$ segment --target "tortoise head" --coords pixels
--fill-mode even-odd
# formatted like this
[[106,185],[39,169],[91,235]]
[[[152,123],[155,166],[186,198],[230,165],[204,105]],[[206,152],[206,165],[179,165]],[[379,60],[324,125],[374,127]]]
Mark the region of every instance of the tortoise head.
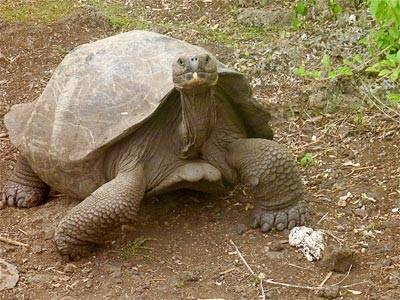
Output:
[[215,58],[206,53],[199,53],[201,54],[184,55],[179,57],[174,61],[172,66],[173,74],[173,80],[176,90],[189,90],[194,88],[203,87],[210,87],[216,84],[218,79],[217,62]]

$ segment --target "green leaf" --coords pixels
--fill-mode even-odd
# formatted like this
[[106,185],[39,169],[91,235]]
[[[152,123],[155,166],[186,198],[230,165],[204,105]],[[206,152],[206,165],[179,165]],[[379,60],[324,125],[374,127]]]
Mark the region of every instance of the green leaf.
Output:
[[391,73],[391,71],[392,70],[385,69],[381,70],[378,74],[378,77],[381,77]]
[[305,72],[304,66],[300,66],[299,68],[295,68],[293,71],[294,74],[300,76],[305,76],[306,74],[306,70]]
[[325,54],[324,54],[322,60],[322,62],[325,68],[330,68],[330,60],[329,55]]
[[337,74],[336,70],[331,70],[333,71],[328,72],[328,76],[330,79],[334,79],[337,75]]
[[345,75],[349,76],[353,75],[353,74],[352,70],[348,67],[340,67],[339,69],[338,67],[337,73],[341,75]]
[[393,93],[388,95],[387,94],[387,99],[392,100],[396,102],[400,102],[400,94]]
[[295,30],[299,29],[299,21],[297,17],[293,17],[292,20],[292,26]]
[[322,71],[314,70],[313,70],[310,72],[313,78],[315,79],[319,79],[321,77]]
[[396,68],[393,72],[390,77],[392,81],[397,81],[397,80],[399,77],[400,71],[400,67]]
[[367,72],[377,72],[378,71],[375,66],[371,66],[369,67],[368,67],[364,70]]
[[305,5],[304,2],[300,2],[297,6],[297,13],[303,16],[304,16],[308,13],[308,9]]
[[351,60],[345,58],[344,60],[343,58],[343,63],[346,65],[351,66],[353,63],[353,61],[349,61]]
[[355,63],[359,62],[363,60],[363,57],[360,55],[355,55],[353,59],[353,63]]

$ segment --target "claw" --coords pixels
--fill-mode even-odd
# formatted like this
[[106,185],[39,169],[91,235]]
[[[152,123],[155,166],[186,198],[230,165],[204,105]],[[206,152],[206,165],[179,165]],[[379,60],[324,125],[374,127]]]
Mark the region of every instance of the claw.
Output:
[[272,230],[272,228],[270,224],[266,223],[264,223],[261,228],[261,231],[265,233],[270,232],[268,231]]
[[288,218],[287,214],[283,212],[278,212],[275,218],[275,228],[279,231],[281,231],[287,228],[287,224]]
[[259,213],[255,213],[253,216],[251,223],[251,227],[254,228],[256,228],[260,226],[261,216],[261,214]]
[[280,210],[274,211],[267,211],[261,214],[259,210],[253,215],[252,224],[252,228],[261,227],[261,232],[267,232],[275,228],[277,231],[281,231],[285,229],[289,229],[290,230],[296,226],[303,225],[305,222],[306,210],[304,206],[298,205],[298,206]]
[[275,218],[274,214],[269,212],[267,212],[263,214],[261,218],[261,231],[263,232],[267,232],[272,229],[274,224]]

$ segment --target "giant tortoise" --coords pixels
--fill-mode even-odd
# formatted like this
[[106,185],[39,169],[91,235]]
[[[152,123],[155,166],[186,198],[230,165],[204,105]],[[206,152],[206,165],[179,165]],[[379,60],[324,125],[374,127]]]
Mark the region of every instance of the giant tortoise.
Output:
[[254,210],[251,221],[253,227],[261,227],[262,231],[289,229],[304,222],[303,185],[292,156],[281,146],[272,140],[273,134],[268,122],[270,118],[269,112],[252,98],[251,88],[243,75],[226,67],[205,49],[159,34],[143,31],[131,31],[80,46],[69,53],[55,71],[41,96],[33,103],[15,105],[4,119],[12,142],[20,152],[15,169],[3,188],[2,206],[32,207],[44,203],[50,188],[83,200],[62,219],[55,232],[55,245],[61,255],[74,259],[89,254],[94,245],[102,242],[109,231],[133,220],[143,198],[179,189],[190,189],[209,193],[225,191],[239,184],[248,188],[254,197]]

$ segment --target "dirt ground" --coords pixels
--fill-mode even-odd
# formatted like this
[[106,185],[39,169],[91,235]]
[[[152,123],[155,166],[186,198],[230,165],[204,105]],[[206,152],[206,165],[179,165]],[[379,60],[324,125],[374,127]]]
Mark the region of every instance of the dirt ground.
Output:
[[[319,262],[308,262],[300,251],[288,245],[288,231],[265,234],[247,227],[252,200],[239,192],[222,198],[184,191],[144,201],[137,222],[112,238],[92,256],[75,262],[62,262],[53,245],[53,233],[58,222],[77,202],[54,192],[51,200],[42,206],[29,209],[6,208],[0,211],[0,236],[30,245],[26,247],[0,242],[0,257],[18,268],[20,279],[15,288],[0,292],[0,299],[45,299],[115,299],[119,300],[160,299],[227,299],[250,300],[262,298],[260,285],[241,260],[231,241],[235,244],[256,274],[264,274],[265,278],[291,285],[283,286],[264,281],[265,299],[317,299],[322,295],[315,290],[319,285],[339,287],[339,292],[331,297],[338,299],[400,299],[400,153],[400,135],[397,124],[375,108],[366,108],[361,115],[343,104],[360,98],[349,90],[340,92],[341,105],[324,114],[315,114],[315,96],[323,91],[329,94],[331,86],[326,83],[320,85],[301,80],[289,74],[289,68],[301,64],[306,57],[314,56],[313,47],[297,32],[288,37],[277,30],[268,32],[270,48],[259,50],[252,40],[245,41],[243,45],[249,53],[245,55],[236,46],[228,47],[199,39],[199,32],[157,27],[151,29],[204,46],[217,54],[219,59],[230,66],[240,68],[237,63],[244,65],[250,60],[245,71],[255,85],[255,96],[271,109],[276,140],[285,144],[298,157],[311,152],[316,163],[300,169],[306,185],[309,214],[306,225],[325,232],[327,244],[351,250],[354,258],[353,266],[343,273],[328,270]],[[103,16],[90,9],[78,9],[72,15],[60,21],[44,25],[0,21],[0,110],[1,118],[14,104],[32,101],[39,96],[54,70],[68,51],[78,45],[116,34]],[[142,7],[149,7],[153,18],[181,18],[192,23],[206,15],[207,20],[226,27],[234,17],[231,1],[172,1],[168,8],[143,0]],[[17,154],[2,123],[0,135],[0,180],[3,185],[13,168]],[[274,53],[271,59],[262,66],[250,62],[261,62],[260,51]],[[335,28],[328,24],[320,32],[307,34],[318,37]],[[286,9],[278,1],[272,10]],[[315,63],[312,57],[307,64]]]

